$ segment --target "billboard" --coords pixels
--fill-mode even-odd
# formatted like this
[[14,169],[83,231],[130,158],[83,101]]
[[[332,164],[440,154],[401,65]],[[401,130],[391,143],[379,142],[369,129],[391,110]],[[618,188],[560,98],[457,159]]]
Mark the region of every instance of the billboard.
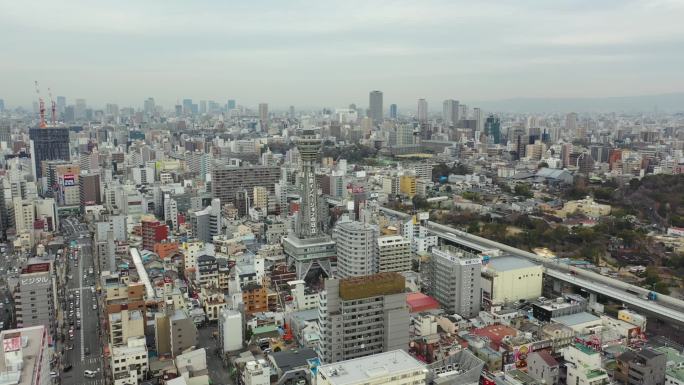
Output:
[[62,185],[66,187],[67,186],[74,186],[75,184],[75,176],[72,174],[65,174],[63,177],[62,181]]

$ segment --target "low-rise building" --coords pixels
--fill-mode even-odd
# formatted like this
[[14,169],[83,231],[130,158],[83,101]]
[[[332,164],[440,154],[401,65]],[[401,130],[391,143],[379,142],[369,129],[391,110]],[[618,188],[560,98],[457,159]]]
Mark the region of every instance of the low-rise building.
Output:
[[320,366],[319,365],[313,385],[355,385],[372,384],[405,385],[425,384],[427,379],[428,371],[425,365],[402,350],[396,350]]
[[528,300],[540,298],[542,291],[542,266],[525,259],[511,256],[501,256],[490,259],[488,264],[483,267],[482,272],[482,300],[485,308],[501,304],[516,302],[522,299]]
[[135,382],[139,383],[144,380],[148,369],[149,362],[146,344],[144,335],[139,337],[129,338],[124,346],[113,346],[111,350],[110,365],[112,371],[112,375],[114,379],[114,385],[128,385],[131,378],[135,378]]

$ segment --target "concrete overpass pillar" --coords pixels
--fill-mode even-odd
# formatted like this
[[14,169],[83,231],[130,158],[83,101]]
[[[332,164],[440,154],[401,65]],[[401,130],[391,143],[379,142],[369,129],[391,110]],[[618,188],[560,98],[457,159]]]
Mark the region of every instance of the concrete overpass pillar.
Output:
[[596,293],[590,292],[589,295],[589,304],[592,305],[596,304],[597,300],[597,297]]

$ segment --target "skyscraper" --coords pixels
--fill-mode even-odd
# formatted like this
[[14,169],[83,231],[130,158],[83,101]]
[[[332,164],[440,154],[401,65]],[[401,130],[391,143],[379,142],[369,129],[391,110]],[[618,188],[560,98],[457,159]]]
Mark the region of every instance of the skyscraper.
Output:
[[443,101],[443,109],[442,118],[446,126],[454,125],[458,122],[459,118],[459,101],[451,99]]
[[68,128],[49,127],[47,128],[31,128],[29,131],[29,136],[32,143],[32,151],[31,155],[34,162],[36,173],[36,178],[42,177],[42,161],[47,160],[70,160],[69,141],[69,132]]
[[5,107],[4,104],[4,100],[2,99],[0,99],[0,112],[3,112]]
[[236,108],[236,101],[232,99],[231,99],[227,101],[227,108],[228,110],[232,110]]
[[193,102],[192,104],[192,99],[183,99],[182,103],[183,113],[186,114],[192,114],[192,108]]
[[382,122],[383,118],[383,92],[375,90],[370,92],[369,97],[369,116],[372,120],[374,124],[378,124]]
[[398,115],[397,106],[396,104],[391,104],[389,110],[389,115],[390,119],[396,119]]
[[337,247],[337,259],[338,263],[337,276],[343,278],[371,275],[376,273],[376,267],[377,263],[376,248],[377,228],[366,223],[354,221],[349,221],[345,222],[338,222],[333,231],[333,240],[335,240]]
[[427,122],[428,118],[428,107],[427,102],[425,99],[421,98],[422,99],[418,99],[417,112],[417,117],[418,121],[422,123]]
[[316,130],[310,129],[303,129],[296,142],[301,160],[301,169],[299,175],[299,187],[301,200],[300,209],[296,218],[295,232],[283,239],[283,248],[290,265],[294,265],[298,279],[305,279],[311,270],[321,270],[326,276],[331,277],[331,258],[335,256],[335,242],[328,236],[320,230],[319,207],[318,201],[319,197],[318,184],[315,173],[315,168],[321,148],[321,140],[317,135]]
[[258,107],[259,111],[259,118],[262,130],[263,130],[268,127],[269,120],[268,109],[268,104],[266,103],[260,103]]
[[57,96],[56,101],[56,105],[58,114],[64,114],[66,106],[66,97],[62,96]]
[[500,144],[501,140],[501,133],[500,122],[499,118],[493,115],[489,115],[486,120],[484,126],[485,135],[487,138],[491,138],[494,144]]
[[484,129],[484,124],[485,120],[483,111],[479,108],[477,107],[473,109],[474,120],[476,121],[476,131],[482,132]]
[[87,109],[86,100],[84,99],[76,99],[75,109],[74,110],[75,120],[79,121],[81,120],[85,120],[86,118],[86,107]]
[[150,97],[144,101],[144,112],[149,115],[150,114],[152,114],[155,110],[155,102],[154,98]]

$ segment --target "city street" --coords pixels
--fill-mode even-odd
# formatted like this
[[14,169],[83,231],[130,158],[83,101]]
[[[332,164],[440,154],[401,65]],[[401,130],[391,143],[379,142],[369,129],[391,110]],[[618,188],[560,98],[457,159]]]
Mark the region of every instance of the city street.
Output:
[[[85,226],[74,220],[66,220],[64,225],[65,237],[70,244],[70,249],[75,251],[75,258],[68,258],[68,272],[66,290],[60,302],[64,322],[63,326],[67,339],[65,345],[70,345],[74,348],[66,350],[63,365],[73,365],[71,370],[61,374],[61,384],[105,385],[106,381],[102,373],[103,369],[103,355],[101,339],[99,332],[99,307],[93,310],[93,305],[98,303],[95,291],[97,275],[95,271],[90,239]],[[83,375],[85,370],[97,371],[97,375],[93,378],[87,378]],[[68,331],[73,326],[73,340]],[[93,274],[88,273],[92,267]]]
[[229,372],[229,370],[224,364],[220,356],[215,353],[218,347],[218,341],[213,337],[213,333],[218,331],[218,327],[214,324],[209,324],[198,329],[199,337],[199,346],[206,348],[207,366],[212,384],[222,385],[225,384],[233,384],[234,382]]

